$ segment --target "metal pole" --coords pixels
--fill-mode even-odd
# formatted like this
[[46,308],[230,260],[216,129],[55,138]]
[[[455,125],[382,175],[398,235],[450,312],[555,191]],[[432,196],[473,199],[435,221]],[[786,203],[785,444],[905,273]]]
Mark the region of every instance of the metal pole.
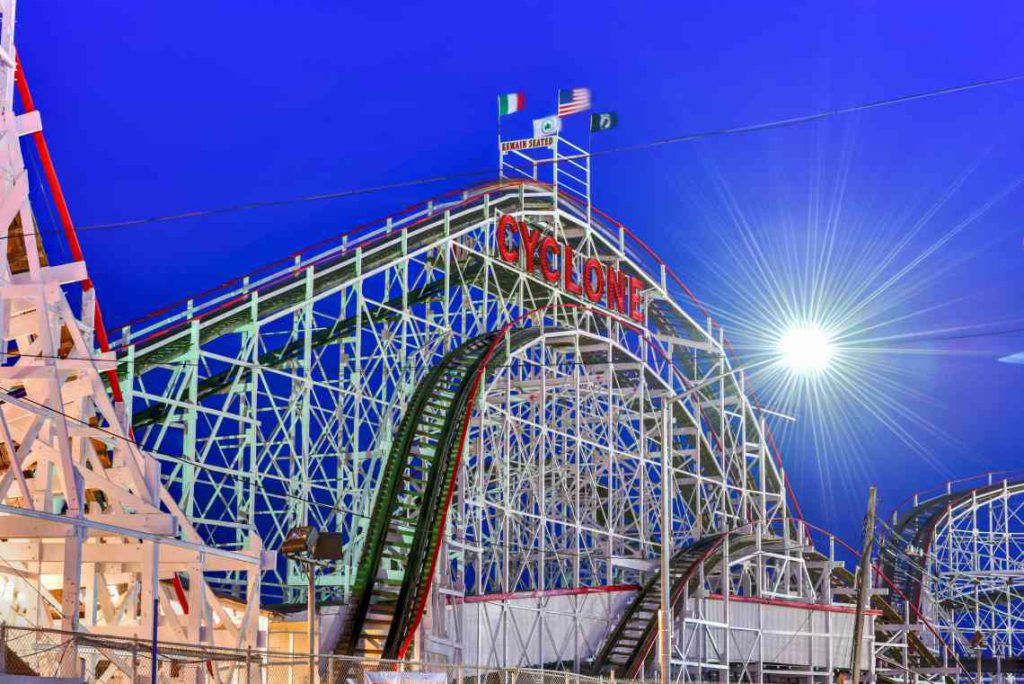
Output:
[[158,680],[158,648],[157,644],[159,616],[159,597],[154,593],[153,607],[152,636],[150,653],[151,657],[151,684],[157,684]]
[[309,684],[314,684],[316,647],[315,638],[315,613],[316,609],[315,598],[315,564],[311,562],[306,562],[307,576],[308,581],[307,590],[307,630],[309,657]]
[[862,636],[865,612],[870,589],[868,579],[871,575],[871,558],[874,534],[876,507],[876,486],[871,486],[869,490],[868,506],[865,524],[863,547],[856,577],[856,609],[854,625],[851,671],[851,684],[860,684],[860,663],[863,644]]
[[159,624],[159,595],[160,591],[159,578],[159,546],[158,542],[154,540],[151,544],[152,548],[152,588],[153,604],[151,642],[151,647],[150,651],[151,659],[151,684],[158,684],[158,646]]
[[672,618],[671,605],[670,569],[671,547],[671,493],[670,460],[671,445],[668,440],[670,413],[668,402],[662,406],[661,485],[662,492],[661,523],[661,609],[659,615],[659,651],[660,677],[663,684],[669,682],[670,675],[671,623]]
[[658,649],[659,671],[660,680],[662,684],[666,684],[668,675],[669,667],[668,651],[665,647],[665,635],[666,613],[663,609],[659,609],[658,614],[658,623],[659,645]]
[[138,675],[138,640],[136,636],[132,642],[131,684],[139,684]]

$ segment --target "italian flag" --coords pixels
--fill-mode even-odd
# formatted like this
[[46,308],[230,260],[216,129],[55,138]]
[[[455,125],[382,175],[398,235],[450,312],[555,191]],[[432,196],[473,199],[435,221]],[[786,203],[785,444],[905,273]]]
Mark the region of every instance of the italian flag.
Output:
[[522,92],[508,94],[499,96],[498,101],[499,116],[503,116],[521,111],[524,107],[525,103],[525,94]]

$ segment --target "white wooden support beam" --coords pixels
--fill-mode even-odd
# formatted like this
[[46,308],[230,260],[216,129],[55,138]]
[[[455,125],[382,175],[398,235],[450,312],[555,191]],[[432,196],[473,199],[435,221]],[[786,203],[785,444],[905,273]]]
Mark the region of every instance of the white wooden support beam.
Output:
[[85,262],[79,261],[67,263],[40,267],[37,273],[26,272],[12,275],[12,283],[16,285],[30,285],[38,283],[63,285],[76,283],[84,281],[88,277]]
[[715,343],[704,340],[695,340],[662,333],[658,333],[657,339],[664,343],[670,344],[674,346],[689,348],[711,353],[719,353],[721,350]]
[[906,632],[922,632],[927,631],[928,628],[922,623],[905,624],[890,624],[878,623],[875,628],[878,631],[888,634]]
[[[852,596],[856,594],[856,589],[853,587],[833,587],[832,590],[834,595],[839,596]],[[885,588],[871,587],[864,590],[871,596],[886,596],[889,594],[889,590]]]
[[[80,528],[76,528],[75,533],[64,542],[63,568],[64,578],[61,597],[61,629],[66,632],[77,632],[79,628],[80,589],[82,566],[81,560],[83,540]],[[77,676],[78,665],[77,644],[73,638],[61,655],[60,668],[61,675],[65,677]]]
[[[15,124],[18,136],[21,137],[42,131],[43,127],[39,110],[35,110],[21,114],[15,117]],[[3,59],[2,54],[0,54],[0,59]],[[0,48],[0,53],[2,53],[2,48]]]
[[[95,521],[151,535],[170,536],[177,533],[177,522],[171,515],[159,513],[141,513],[137,514],[115,513],[113,514],[87,515],[82,519],[86,522],[80,526],[87,530],[87,537],[111,537],[110,533],[102,529],[89,528],[88,521]],[[52,520],[26,519],[22,516],[0,515],[0,539],[30,539],[35,538],[70,539],[76,535],[75,531],[78,526]]]

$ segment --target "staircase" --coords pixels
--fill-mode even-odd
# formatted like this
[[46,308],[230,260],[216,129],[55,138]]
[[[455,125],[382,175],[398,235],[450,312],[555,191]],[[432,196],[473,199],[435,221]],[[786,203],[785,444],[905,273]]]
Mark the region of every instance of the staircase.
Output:
[[[652,575],[639,591],[600,650],[592,666],[594,674],[605,674],[611,672],[626,677],[644,657],[657,633],[658,612],[661,607],[661,572]],[[683,588],[691,579],[704,560],[723,544],[727,534],[720,534],[701,539],[678,552],[671,561],[669,569],[672,592],[671,601],[673,608],[683,595]]]

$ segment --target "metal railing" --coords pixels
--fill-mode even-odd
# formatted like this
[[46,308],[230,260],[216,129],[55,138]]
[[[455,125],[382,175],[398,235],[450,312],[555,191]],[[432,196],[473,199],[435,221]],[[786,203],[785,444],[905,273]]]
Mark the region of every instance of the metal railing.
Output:
[[378,684],[578,684],[641,684],[628,680],[591,677],[566,671],[523,668],[494,668],[454,664],[364,659],[330,654],[312,658],[308,655],[259,649],[236,649],[158,641],[154,650],[151,640],[18,626],[0,625],[0,674],[73,678],[89,684],[148,684],[154,680],[154,652],[156,659],[155,675],[158,684]]

